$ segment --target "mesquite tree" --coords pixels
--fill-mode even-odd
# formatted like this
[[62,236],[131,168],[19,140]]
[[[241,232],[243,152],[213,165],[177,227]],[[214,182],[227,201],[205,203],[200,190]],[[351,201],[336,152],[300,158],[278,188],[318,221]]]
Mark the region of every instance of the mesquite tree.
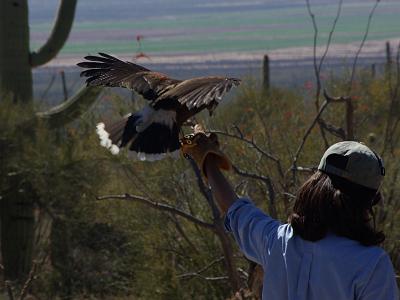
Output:
[[[31,106],[33,102],[32,68],[42,65],[53,59],[63,46],[70,32],[74,18],[77,0],[61,0],[53,29],[46,43],[35,52],[31,52],[29,36],[28,0],[5,0],[0,2],[0,98],[11,97],[14,101]],[[1,250],[4,266],[5,278],[12,280],[23,280],[31,269],[34,231],[34,204],[37,199],[28,178],[22,174],[8,173],[11,190],[0,197],[1,205]],[[36,117],[45,120],[53,128],[58,128],[73,120],[87,109],[96,99],[100,92],[99,88],[83,88],[74,96],[64,102],[60,105],[45,112],[36,113]]]

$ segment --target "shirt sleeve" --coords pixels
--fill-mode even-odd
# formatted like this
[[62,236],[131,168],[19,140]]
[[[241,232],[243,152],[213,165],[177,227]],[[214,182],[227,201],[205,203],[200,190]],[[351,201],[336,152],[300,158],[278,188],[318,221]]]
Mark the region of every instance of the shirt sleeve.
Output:
[[396,283],[395,275],[392,264],[389,257],[387,253],[384,253],[380,258],[374,270],[369,278],[361,295],[360,300],[373,300],[377,299],[384,300],[399,300],[399,290]]
[[225,218],[225,226],[226,230],[232,232],[236,241],[240,248],[247,258],[261,265],[265,265],[265,259],[267,255],[267,250],[277,238],[277,230],[280,225],[280,222],[263,213],[260,209],[256,208],[252,202],[247,199],[238,199],[229,209]]

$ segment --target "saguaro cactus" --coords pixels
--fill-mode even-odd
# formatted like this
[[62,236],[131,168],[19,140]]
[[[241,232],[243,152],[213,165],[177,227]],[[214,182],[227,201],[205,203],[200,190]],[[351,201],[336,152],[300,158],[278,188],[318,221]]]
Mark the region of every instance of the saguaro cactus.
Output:
[[0,87],[1,95],[10,94],[21,101],[29,102],[32,98],[32,77],[30,61],[29,41],[28,7],[27,0],[5,0],[0,2]]
[[264,55],[263,62],[262,74],[263,82],[263,87],[265,90],[269,90],[270,86],[270,66],[269,57],[268,55]]
[[[28,0],[1,0],[0,5],[0,98],[11,95],[15,101],[31,104],[33,99],[32,76],[32,68],[42,65],[54,58],[64,44],[70,32],[74,18],[77,0],[61,0],[53,29],[46,43],[35,52],[30,52],[28,8]],[[33,202],[34,192],[27,194],[25,190],[23,196],[19,195],[22,188],[18,188],[13,192],[9,193],[8,197],[1,199],[1,221],[2,257],[4,261],[6,279],[16,280],[15,279],[23,280],[31,268],[34,223],[33,218]],[[97,88],[83,88],[77,94],[58,106],[46,112],[37,113],[36,117],[44,119],[54,128],[60,127],[76,118],[82,113],[95,101],[101,90]],[[30,186],[23,174],[19,174],[19,178],[25,182],[25,186]],[[20,187],[22,183],[15,182],[14,186]],[[8,233],[12,233],[12,238]]]

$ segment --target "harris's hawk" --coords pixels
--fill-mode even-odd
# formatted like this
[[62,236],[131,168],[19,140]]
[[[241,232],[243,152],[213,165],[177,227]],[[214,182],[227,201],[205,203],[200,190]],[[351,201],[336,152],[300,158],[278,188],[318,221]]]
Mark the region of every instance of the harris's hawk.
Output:
[[129,114],[121,120],[111,124],[99,123],[97,127],[97,132],[101,140],[101,145],[107,148],[114,154],[118,154],[121,148],[126,147],[134,153],[134,157],[140,160],[156,160],[161,159],[170,154],[176,153],[180,146],[179,141],[179,135],[180,129],[184,122],[206,108],[211,114],[223,97],[231,88],[240,84],[240,79],[213,76],[209,77],[201,77],[185,80],[179,80],[171,78],[161,73],[154,72],[144,67],[131,62],[125,61],[104,53],[99,53],[99,56],[85,56],[86,61],[76,64],[80,67],[87,68],[80,75],[87,78],[86,82],[88,86],[96,86],[119,87],[127,88],[140,94],[149,102],[142,110]]

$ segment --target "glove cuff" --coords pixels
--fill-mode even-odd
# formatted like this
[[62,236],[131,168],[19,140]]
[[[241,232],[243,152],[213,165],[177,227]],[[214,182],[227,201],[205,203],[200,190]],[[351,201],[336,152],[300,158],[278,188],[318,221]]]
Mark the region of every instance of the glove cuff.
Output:
[[227,156],[220,151],[210,150],[203,157],[200,163],[201,171],[203,175],[207,180],[208,178],[205,167],[205,162],[208,155],[213,155],[216,157],[215,160],[218,168],[223,170],[226,171],[231,171],[232,169],[232,165],[230,161]]

